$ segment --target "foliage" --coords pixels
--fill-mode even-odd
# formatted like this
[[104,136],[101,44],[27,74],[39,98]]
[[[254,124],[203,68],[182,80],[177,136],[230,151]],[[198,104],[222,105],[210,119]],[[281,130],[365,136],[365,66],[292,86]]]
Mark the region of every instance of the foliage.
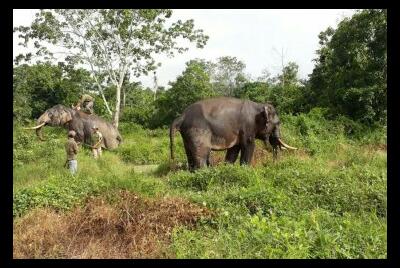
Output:
[[[161,164],[169,159],[169,129],[145,129],[140,125],[128,123],[121,123],[121,129],[122,133],[127,133],[129,138],[125,139],[123,146],[117,149],[116,153],[120,156],[122,160],[128,163],[137,165],[148,164]],[[181,139],[177,140],[178,147],[176,152],[178,161],[184,161],[185,157],[184,152],[181,147],[182,143]]]
[[257,102],[262,103],[271,102],[280,113],[291,113],[296,114],[305,111],[304,105],[306,101],[304,96],[307,89],[305,85],[298,80],[298,65],[293,62],[289,62],[283,69],[283,74],[280,74],[273,78],[261,79],[255,82],[247,81],[235,89],[235,97],[243,99],[248,99]]
[[245,75],[243,73],[246,66],[243,62],[239,60],[235,57],[229,56],[224,56],[217,59],[216,63],[211,62],[207,62],[207,70],[211,80],[213,89],[217,95],[230,96],[234,96],[236,90],[242,83],[246,81]]
[[181,187],[190,189],[203,191],[209,189],[207,188],[216,184],[224,186],[235,185],[239,185],[247,186],[250,175],[254,172],[252,169],[227,165],[216,169],[211,168],[209,169],[204,169],[191,173],[184,171],[176,173],[169,177],[168,182],[171,186],[176,187],[176,188]]
[[153,119],[155,107],[154,97],[154,93],[149,89],[144,89],[138,86],[131,85],[126,87],[130,88],[127,92],[126,101],[122,114],[121,121],[129,122],[141,125],[145,127],[150,127]]
[[[386,166],[386,129],[381,126],[374,129],[344,117],[333,120],[326,119],[329,110],[315,107],[310,113],[297,115],[281,114],[282,136],[287,143],[300,148],[297,152],[282,151],[277,162],[273,162],[270,155],[255,166],[228,165],[220,164],[191,173],[184,170],[177,171],[170,168],[168,158],[169,142],[167,129],[145,129],[140,125],[129,123],[121,123],[120,130],[125,142],[115,151],[105,151],[101,160],[93,161],[89,150],[83,148],[78,155],[78,175],[74,179],[62,165],[65,160],[65,153],[62,145],[65,140],[65,133],[54,128],[48,129],[50,139],[40,144],[33,133],[22,131],[18,125],[14,125],[14,216],[20,218],[35,207],[49,207],[62,213],[77,205],[84,205],[87,198],[93,195],[104,195],[111,191],[122,189],[159,199],[169,196],[178,196],[211,210],[214,214],[214,218],[201,220],[194,228],[178,227],[174,229],[169,250],[178,258],[386,258],[386,219],[387,215],[386,182],[387,175]],[[149,174],[135,173],[134,164],[160,164],[159,169]],[[186,159],[181,138],[176,137],[177,161],[185,163]],[[28,158],[23,157],[25,151],[33,151]],[[263,150],[257,146],[255,150]]]
[[62,104],[69,106],[76,103],[82,93],[91,89],[91,79],[88,72],[82,69],[70,69],[61,64],[57,65],[53,65],[48,62],[46,63],[41,63],[31,66],[25,64],[20,66],[14,67],[13,80],[13,92],[14,96],[13,111],[14,119],[19,120],[33,118],[37,118],[47,109],[57,104]]
[[329,28],[319,35],[321,48],[317,52],[319,56],[316,60],[316,65],[310,77],[310,102],[330,108],[332,114],[342,114],[371,125],[374,121],[386,121],[386,109],[387,88],[386,84],[387,74],[387,10],[363,10],[358,12],[350,18],[343,19],[336,30]]
[[[46,128],[47,140],[39,143],[33,131],[22,130],[21,125],[32,124],[31,120],[45,109],[57,103],[74,104],[80,92],[92,92],[95,84],[88,72],[71,64],[54,65],[42,63],[14,67],[13,186],[13,207],[14,223],[36,207],[46,207],[62,215],[75,206],[83,205],[92,195],[104,195],[112,199],[107,193],[123,190],[151,197],[157,200],[165,200],[172,196],[194,203],[213,213],[213,218],[203,218],[194,225],[173,228],[168,251],[178,258],[387,258],[387,202],[386,63],[386,10],[363,10],[342,21],[336,30],[329,28],[319,35],[321,48],[318,52],[317,64],[309,81],[298,80],[298,66],[292,62],[283,67],[283,73],[271,78],[267,74],[256,82],[243,76],[244,63],[233,57],[222,57],[217,64],[198,59],[187,62],[186,68],[168,90],[159,90],[156,95],[136,82],[130,82],[127,73],[121,85],[121,120],[120,131],[125,140],[118,149],[104,152],[102,158],[94,160],[89,149],[83,147],[78,154],[78,174],[74,177],[62,166],[65,162],[65,130],[57,128]],[[185,170],[186,158],[180,134],[176,138],[176,162],[173,166],[169,159],[169,132],[167,127],[190,103],[219,94],[230,95],[259,102],[272,102],[279,112],[282,138],[287,143],[300,149],[296,151],[280,151],[277,162],[272,160],[270,149],[265,150],[257,144],[252,166],[228,165],[221,163],[225,152],[211,152],[212,166],[192,173]],[[204,45],[206,40],[202,33],[193,31],[193,22],[180,22],[171,26],[168,35],[158,35],[164,26],[164,20],[170,16],[170,11],[157,10],[77,11],[56,11],[68,16],[99,15],[110,25],[120,24],[117,36],[126,40],[130,22],[141,21],[134,31],[136,40],[143,41],[143,49],[138,52],[148,64],[145,69],[152,69],[152,55],[144,52],[161,52],[165,49],[156,45],[160,37],[171,48],[173,40],[181,34]],[[42,11],[31,29],[20,26],[19,30],[43,40],[70,40],[67,36],[58,32],[62,28],[50,11]],[[107,108],[100,104],[104,97],[115,102],[118,97],[116,84],[106,82],[112,75],[103,72],[98,74],[102,84],[102,94],[95,96],[95,112],[107,117]],[[114,51],[117,40],[110,40],[114,35],[98,21],[94,20],[96,31],[102,31]],[[144,173],[141,165],[159,165],[150,172]],[[88,31],[88,38],[96,38],[96,32]],[[100,56],[94,45],[91,52]],[[118,220],[130,219],[127,213]]]
[[[167,20],[172,16],[172,11],[167,9],[56,9],[50,10],[42,9],[29,27],[21,26],[14,29],[24,41],[21,45],[26,46],[30,40],[34,41],[36,57],[53,58],[55,51],[51,52],[47,45],[51,44],[59,48],[63,48],[65,53],[62,59],[69,65],[85,64],[90,66],[90,71],[95,80],[98,92],[102,95],[108,113],[112,113],[104,96],[102,82],[105,75],[115,88],[116,96],[113,117],[113,123],[118,127],[121,95],[121,88],[129,69],[137,77],[155,69],[161,64],[155,64],[154,55],[163,53],[173,57],[174,52],[181,53],[189,49],[184,45],[178,45],[177,39],[183,39],[191,42],[195,42],[198,48],[203,48],[209,37],[203,34],[203,30],[194,29],[193,19],[182,22],[180,19],[169,26]],[[18,55],[14,62],[18,63],[22,60],[31,60],[32,52],[27,55]]]
[[184,111],[185,108],[191,104],[197,101],[214,95],[211,85],[209,77],[205,70],[204,65],[194,60],[186,63],[186,68],[183,73],[179,76],[175,82],[171,83],[171,88],[158,98],[156,102],[157,110],[155,117],[161,118],[158,120],[162,125],[169,124]]
[[14,195],[13,204],[13,216],[19,216],[25,213],[26,211],[35,207],[50,207],[62,210],[70,209],[74,205],[83,201],[88,195],[98,193],[104,185],[100,180],[96,180],[87,176],[84,180],[80,177],[75,177],[62,175],[49,178],[46,182],[46,184],[32,188],[26,188],[19,191]]
[[248,99],[257,102],[261,103],[265,103],[268,100],[270,100],[269,96],[271,91],[271,87],[268,83],[264,82],[247,82],[241,87],[236,89],[234,98],[235,97],[242,99]]

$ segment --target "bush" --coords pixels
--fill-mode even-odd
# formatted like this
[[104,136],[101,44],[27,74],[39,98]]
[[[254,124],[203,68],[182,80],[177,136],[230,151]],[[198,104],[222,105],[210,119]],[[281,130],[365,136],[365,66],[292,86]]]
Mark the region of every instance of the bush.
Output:
[[90,177],[83,178],[79,176],[75,177],[71,176],[60,175],[52,177],[43,184],[30,188],[25,188],[14,193],[13,202],[13,217],[20,216],[35,207],[50,207],[57,210],[65,210],[69,209],[74,205],[78,204],[90,195],[98,193],[103,188],[107,185],[104,182]]
[[41,159],[45,159],[51,157],[54,153],[57,148],[63,147],[63,141],[59,140],[59,135],[66,130],[60,129],[53,129],[46,131],[46,142],[40,142],[33,131],[27,130],[20,130],[21,126],[19,125],[14,125],[13,142],[13,166],[20,166],[27,163]]
[[[62,212],[74,206],[82,204],[88,196],[123,189],[156,198],[175,196],[186,198],[212,211],[214,218],[200,220],[193,229],[182,226],[173,230],[173,237],[170,250],[179,258],[386,258],[387,176],[386,141],[386,128],[378,125],[374,128],[368,128],[344,117],[333,120],[329,119],[325,109],[315,109],[306,114],[294,115],[281,115],[282,137],[289,144],[300,148],[296,151],[282,151],[280,159],[274,162],[269,158],[264,162],[251,166],[230,165],[220,164],[211,168],[204,168],[192,173],[185,171],[176,171],[169,161],[169,138],[167,129],[148,130],[137,124],[121,123],[120,130],[125,142],[115,151],[105,151],[101,159],[93,161],[89,150],[83,149],[78,155],[78,176],[74,178],[62,166],[65,156],[64,147],[65,129],[46,128],[48,140],[42,143],[37,140],[34,133],[22,131],[14,126],[14,217],[22,216],[34,207],[49,207]],[[187,163],[180,135],[176,135],[176,155],[179,168]],[[157,170],[149,174],[135,173],[136,165],[143,163],[159,163]],[[32,154],[25,154],[25,150],[31,150]]]
[[249,167],[242,167],[234,165],[223,165],[213,168],[208,168],[200,169],[192,173],[187,171],[180,171],[172,175],[168,178],[168,182],[171,186],[179,188],[185,188],[194,190],[207,191],[208,188],[216,185],[221,186],[229,187],[234,185],[239,186],[246,186],[251,183],[254,183],[257,178],[255,171]]

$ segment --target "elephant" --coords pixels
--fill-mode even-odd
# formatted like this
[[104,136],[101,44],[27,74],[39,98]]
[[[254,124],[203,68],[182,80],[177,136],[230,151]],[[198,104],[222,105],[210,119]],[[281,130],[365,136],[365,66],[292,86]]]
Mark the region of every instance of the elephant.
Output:
[[252,101],[228,97],[217,97],[199,101],[192,104],[185,109],[181,116],[175,119],[170,126],[170,155],[172,162],[174,159],[174,140],[175,132],[179,131],[182,137],[190,171],[210,165],[210,155],[211,151],[227,150],[224,162],[233,163],[237,160],[240,151],[240,165],[247,164],[251,162],[255,146],[255,139],[262,140],[266,146],[268,141],[272,145],[274,160],[277,156],[277,149],[298,149],[285,144],[280,137],[280,121],[277,112],[272,104],[268,103],[257,103]]
[[37,126],[24,129],[35,129],[36,133],[40,140],[44,141],[42,134],[42,127],[47,125],[64,127],[68,130],[74,130],[76,133],[75,140],[78,142],[82,142],[89,145],[91,141],[92,128],[94,125],[98,127],[103,136],[102,147],[106,149],[115,149],[122,143],[122,137],[117,129],[113,125],[102,118],[94,114],[88,114],[82,111],[64,106],[65,105],[58,104],[45,111],[37,120]]

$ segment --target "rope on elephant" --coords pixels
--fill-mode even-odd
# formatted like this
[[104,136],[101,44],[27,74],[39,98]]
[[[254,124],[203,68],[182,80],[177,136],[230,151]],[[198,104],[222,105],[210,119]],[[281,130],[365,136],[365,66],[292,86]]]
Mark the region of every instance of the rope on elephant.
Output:
[[[91,148],[93,148],[93,146],[89,144],[82,142],[81,142],[77,145],[85,145]],[[107,149],[105,147],[102,148]]]

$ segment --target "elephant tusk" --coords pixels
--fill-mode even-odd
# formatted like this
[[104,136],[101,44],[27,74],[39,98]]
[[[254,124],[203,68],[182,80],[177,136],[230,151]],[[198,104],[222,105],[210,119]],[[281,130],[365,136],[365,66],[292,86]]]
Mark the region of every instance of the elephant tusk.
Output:
[[280,139],[278,139],[278,140],[283,147],[289,149],[296,150],[299,148],[292,147],[286,144]]
[[45,122],[39,125],[34,127],[24,128],[22,129],[31,130],[38,129],[39,128],[46,124]]

